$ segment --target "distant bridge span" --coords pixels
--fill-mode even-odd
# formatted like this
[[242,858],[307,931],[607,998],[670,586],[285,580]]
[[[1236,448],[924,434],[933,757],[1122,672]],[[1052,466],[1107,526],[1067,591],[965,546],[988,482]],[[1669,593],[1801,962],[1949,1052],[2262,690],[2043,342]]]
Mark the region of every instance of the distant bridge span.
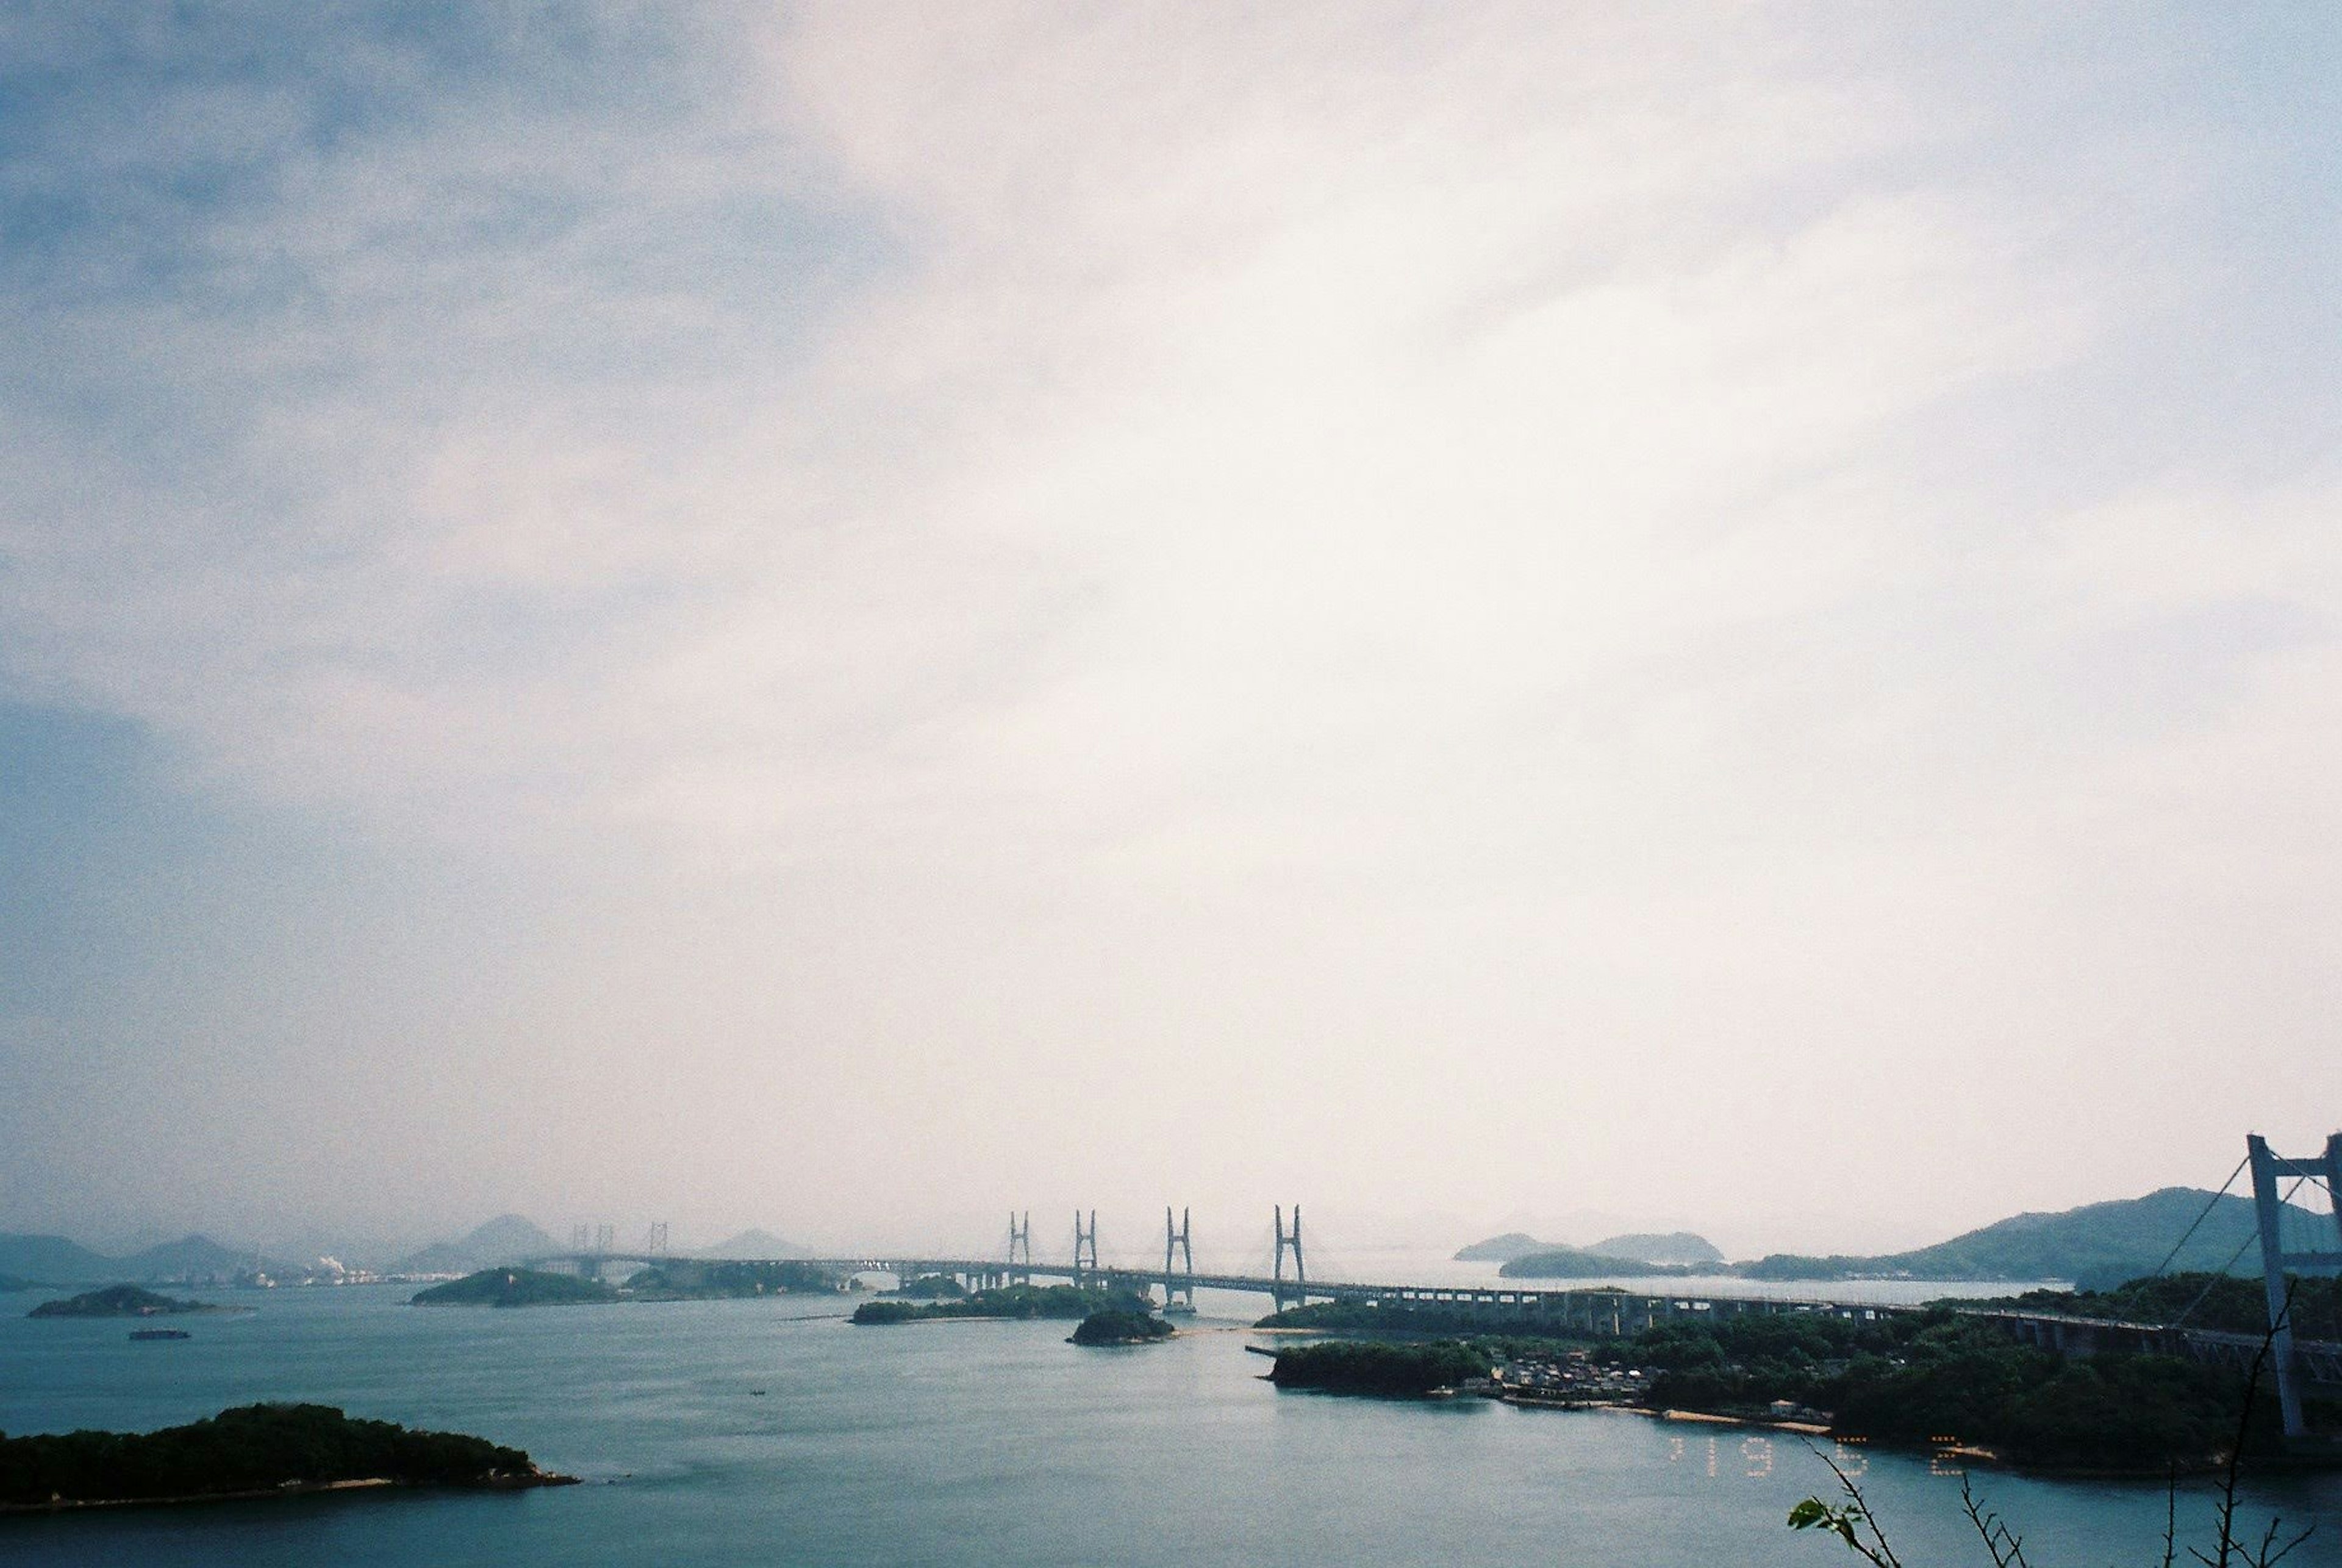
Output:
[[548,1254],[524,1261],[520,1266],[597,1273],[609,1263],[651,1265],[678,1262],[796,1263],[839,1274],[886,1273],[904,1282],[941,1274],[975,1288],[1042,1279],[1142,1292],[1211,1290],[1266,1296],[1278,1308],[1323,1300],[1397,1309],[1436,1307],[1491,1327],[1544,1325],[1595,1333],[1632,1333],[1670,1318],[1817,1313],[1857,1319],[1905,1309],[1876,1303],[1842,1302],[1822,1297],[1743,1296],[1706,1293],[1636,1293],[1606,1290],[1359,1282],[1141,1267],[902,1254],[867,1254],[788,1260],[726,1260],[614,1251]]
[[[1324,1300],[1397,1311],[1432,1306],[1488,1330],[1555,1328],[1624,1336],[1671,1319],[1816,1313],[1855,1320],[1922,1310],[1917,1304],[1848,1301],[1823,1295],[1799,1297],[1496,1285],[1458,1285],[1316,1280],[1153,1268],[896,1254],[869,1254],[806,1259],[736,1260],[613,1251],[555,1253],[525,1260],[519,1265],[598,1273],[605,1265],[690,1263],[796,1263],[840,1275],[886,1273],[902,1281],[943,1274],[973,1288],[1043,1280],[1145,1292],[1200,1289],[1267,1296],[1277,1308]],[[2264,1343],[2260,1335],[2085,1318],[2070,1314],[1978,1305],[1954,1309],[1997,1324],[2019,1339],[2065,1355],[2151,1352],[2246,1369]],[[2322,1387],[2342,1387],[2342,1343],[2296,1340],[2294,1353],[2306,1380]]]

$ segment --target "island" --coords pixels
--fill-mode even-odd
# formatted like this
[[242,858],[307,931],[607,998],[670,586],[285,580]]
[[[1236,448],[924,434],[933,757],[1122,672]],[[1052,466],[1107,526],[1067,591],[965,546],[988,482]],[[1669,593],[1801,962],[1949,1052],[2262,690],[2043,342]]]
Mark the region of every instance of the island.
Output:
[[211,1303],[173,1298],[128,1284],[119,1284],[40,1303],[26,1314],[34,1318],[113,1318],[222,1313],[230,1310]]
[[410,1430],[393,1423],[351,1418],[339,1409],[318,1404],[259,1404],[225,1410],[215,1417],[143,1434],[83,1431],[65,1434],[0,1437],[0,1513],[51,1512],[69,1509],[270,1497],[385,1487],[517,1489],[575,1483],[575,1478],[542,1471],[525,1452],[465,1434]]
[[630,1277],[618,1292],[623,1298],[641,1301],[729,1300],[797,1293],[840,1293],[849,1289],[849,1280],[806,1262],[789,1259],[776,1262],[679,1259],[651,1265]]
[[897,1299],[867,1302],[857,1307],[849,1321],[856,1325],[872,1326],[938,1320],[1017,1319],[1084,1319],[1109,1308],[1151,1314],[1153,1303],[1143,1295],[1123,1290],[1066,1284],[1040,1286],[1024,1283],[977,1291],[962,1298],[923,1302]]
[[1456,1261],[1484,1261],[1507,1264],[1536,1256],[1558,1256],[1567,1259],[1591,1257],[1606,1265],[1602,1270],[1579,1270],[1566,1262],[1559,1271],[1543,1277],[1582,1277],[1588,1273],[1641,1273],[1647,1270],[1692,1272],[1728,1268],[1725,1255],[1704,1237],[1686,1232],[1659,1233],[1635,1233],[1613,1236],[1581,1247],[1542,1241],[1521,1232],[1510,1232],[1469,1244],[1454,1253]]
[[1067,1343],[1086,1346],[1114,1346],[1152,1343],[1171,1337],[1176,1332],[1171,1324],[1148,1311],[1108,1308],[1091,1313],[1080,1323]]
[[1485,1348],[1468,1343],[1392,1343],[1370,1342],[1332,1341],[1279,1349],[1267,1379],[1278,1387],[1393,1397],[1421,1397],[1488,1378],[1494,1363]]
[[2163,1353],[2112,1353],[2067,1358],[2017,1341],[1991,1320],[1941,1305],[1857,1322],[1818,1313],[1730,1318],[1706,1324],[1672,1321],[1595,1354],[1602,1361],[1628,1360],[1653,1373],[1646,1403],[1655,1409],[1677,1409],[1756,1419],[1787,1412],[1846,1437],[1917,1447],[1954,1444],[2037,1470],[2158,1475],[2212,1465],[2237,1440],[2244,1407],[2244,1380],[2234,1372]]
[[1501,1278],[1576,1279],[1689,1276],[1699,1271],[1687,1264],[1650,1263],[1573,1248],[1567,1248],[1525,1254],[1504,1263],[1497,1271]]
[[410,1299],[410,1304],[429,1306],[448,1305],[511,1308],[546,1305],[596,1304],[621,1300],[616,1289],[596,1279],[515,1268],[485,1269],[460,1279],[420,1291]]
[[[2142,1279],[2100,1293],[2032,1293],[2010,1302],[1944,1303],[1852,1316],[1819,1310],[1674,1318],[1626,1336],[1496,1330],[1446,1303],[1316,1303],[1262,1319],[1259,1328],[1375,1336],[1278,1349],[1278,1385],[1378,1393],[1418,1393],[1456,1380],[1435,1365],[1434,1353],[1459,1348],[1485,1357],[1494,1367],[1483,1393],[1535,1405],[1608,1405],[1785,1426],[1793,1431],[1934,1451],[1947,1446],[2039,1472],[2154,1476],[2215,1466],[2243,1437],[2247,1453],[2275,1449],[2274,1400],[2261,1397],[2247,1427],[2245,1378],[2237,1371],[2147,1350],[2063,1357],[2022,1341],[1987,1312],[1998,1307],[2134,1324],[2167,1323],[2185,1313],[2192,1325],[2253,1336],[2266,1326],[2266,1304],[2260,1282],[2197,1273]],[[2294,1288],[2295,1324],[2307,1338],[2342,1338],[2342,1280],[2300,1280]]]
[[929,1300],[943,1299],[964,1299],[968,1293],[958,1281],[946,1274],[926,1274],[906,1281],[889,1294],[903,1298]]

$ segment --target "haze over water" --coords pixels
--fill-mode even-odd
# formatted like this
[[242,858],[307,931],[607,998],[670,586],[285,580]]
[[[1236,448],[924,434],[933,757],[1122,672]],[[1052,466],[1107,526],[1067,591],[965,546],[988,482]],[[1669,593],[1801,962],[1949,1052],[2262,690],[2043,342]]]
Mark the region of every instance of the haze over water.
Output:
[[[270,1255],[385,1263],[500,1213],[697,1244],[756,1226],[830,1253],[991,1251],[1007,1209],[1105,1213],[1109,1263],[1149,1259],[1163,1204],[1194,1207],[1209,1256],[1264,1269],[1270,1204],[1307,1204],[1323,1277],[1487,1280],[1447,1253],[1480,1235],[1698,1231],[1727,1253],[1891,1253],[2019,1214],[2220,1182],[2247,1131],[2306,1150],[2342,1121],[2342,7],[1230,0],[9,0],[0,45],[0,1233],[67,1234],[115,1257],[193,1231]],[[0,1428],[144,1427],[274,1397],[475,1431],[615,1484],[520,1497],[388,1499],[0,1523],[0,1557],[49,1563],[1789,1563],[1829,1555],[1777,1526],[1817,1473],[1639,1420],[1276,1396],[1231,1334],[1080,1356],[1046,1323],[863,1334],[776,1303],[436,1315],[364,1290],[284,1293],[175,1347],[0,1314]],[[2128,1487],[1995,1482],[2062,1560],[2138,1559],[2154,1499]],[[1925,1463],[1878,1456],[1870,1473],[1920,1545],[1947,1513]],[[2332,1513],[2330,1484],[2269,1494]]]
[[[1067,1324],[988,1323],[854,1329],[833,1301],[743,1302],[501,1312],[409,1308],[395,1286],[275,1293],[246,1318],[200,1321],[185,1344],[130,1344],[118,1323],[0,1320],[0,1430],[165,1425],[256,1398],[320,1401],[413,1423],[494,1433],[590,1484],[518,1495],[368,1497],[0,1522],[0,1563],[51,1568],[442,1564],[963,1568],[968,1564],[1081,1565],[1172,1561],[1212,1568],[1272,1562],[1361,1565],[1606,1564],[1814,1568],[1841,1561],[1834,1545],[1782,1528],[1789,1505],[1829,1479],[1795,1439],[1619,1414],[1524,1411],[1476,1400],[1403,1403],[1277,1393],[1239,1333],[1198,1332],[1140,1351],[1086,1352],[1064,1343]],[[2154,1560],[2164,1505],[2156,1485],[2032,1481],[1983,1473],[1989,1498],[2022,1523],[2040,1563],[2145,1563]],[[1913,1563],[1967,1561],[1956,1520],[1957,1485],[1918,1457],[1851,1455]],[[2330,1522],[2295,1561],[2307,1568],[2342,1565],[2342,1477],[2256,1486],[2254,1503]],[[1197,1329],[1234,1328],[1246,1318],[1206,1316]]]

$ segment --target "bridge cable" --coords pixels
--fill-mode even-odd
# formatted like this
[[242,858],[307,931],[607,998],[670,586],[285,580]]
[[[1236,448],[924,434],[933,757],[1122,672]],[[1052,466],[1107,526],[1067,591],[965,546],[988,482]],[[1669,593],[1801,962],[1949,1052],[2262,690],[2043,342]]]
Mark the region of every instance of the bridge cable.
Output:
[[[2213,1289],[2224,1280],[2246,1250],[2259,1240],[2257,1228],[2247,1233],[2225,1263],[2208,1278],[2205,1287],[2181,1313],[2167,1326],[2175,1329],[2180,1327],[2210,1293]],[[2281,1206],[2289,1203],[2305,1178],[2297,1176],[2293,1184],[2279,1200]]]
[[2212,1213],[2221,1198],[2225,1196],[2249,1162],[2249,1152],[2230,1174],[2220,1188],[2217,1191],[2158,1265],[2153,1270],[2148,1277],[2159,1277],[2173,1262],[2197,1230]]

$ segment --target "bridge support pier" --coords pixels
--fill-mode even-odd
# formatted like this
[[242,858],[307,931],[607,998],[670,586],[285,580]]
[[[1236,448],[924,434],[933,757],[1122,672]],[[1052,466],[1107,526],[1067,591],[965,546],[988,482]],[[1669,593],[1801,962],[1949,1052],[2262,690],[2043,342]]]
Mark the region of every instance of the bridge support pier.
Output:
[[1305,1262],[1302,1248],[1302,1230],[1301,1211],[1297,1203],[1293,1208],[1292,1228],[1289,1236],[1285,1226],[1282,1205],[1273,1208],[1276,1240],[1276,1251],[1273,1270],[1275,1283],[1272,1299],[1277,1312],[1286,1311],[1286,1293],[1284,1284],[1284,1259],[1289,1247],[1294,1262],[1294,1284],[1291,1300],[1297,1305],[1306,1304],[1307,1296]]
[[[1031,1241],[1031,1219],[1029,1210],[1024,1213],[1020,1225],[1018,1213],[1014,1211],[1009,1214],[1007,1267],[1002,1277],[1003,1284],[1029,1283],[1032,1262]],[[1021,1274],[1017,1272],[1020,1261],[1026,1272]]]
[[1075,1241],[1074,1260],[1075,1283],[1085,1283],[1084,1268],[1094,1273],[1101,1271],[1097,1245],[1097,1222],[1095,1209],[1089,1212],[1087,1230],[1084,1229],[1082,1213],[1077,1208],[1074,1217]]
[[[2287,1159],[2274,1154],[2262,1136],[2249,1134],[2247,1146],[2264,1269],[2265,1296],[2270,1327],[2270,1353],[2274,1362],[2285,1435],[2288,1444],[2298,1443],[2309,1435],[2302,1407],[2298,1369],[2290,1320],[2290,1293],[2286,1273],[2288,1265],[2320,1268],[2342,1266],[2342,1133],[2329,1136],[2322,1156],[2312,1159]],[[2337,1224],[2337,1247],[2287,1252],[2282,1241],[2283,1200],[2277,1184],[2283,1174],[2320,1182],[2326,1186]]]
[[[1173,1228],[1172,1210],[1166,1205],[1166,1237],[1164,1275],[1165,1311],[1178,1306],[1190,1313],[1195,1310],[1194,1262],[1192,1252],[1189,1211],[1181,1210],[1177,1228]],[[1175,1272],[1175,1255],[1184,1259],[1184,1274]]]

